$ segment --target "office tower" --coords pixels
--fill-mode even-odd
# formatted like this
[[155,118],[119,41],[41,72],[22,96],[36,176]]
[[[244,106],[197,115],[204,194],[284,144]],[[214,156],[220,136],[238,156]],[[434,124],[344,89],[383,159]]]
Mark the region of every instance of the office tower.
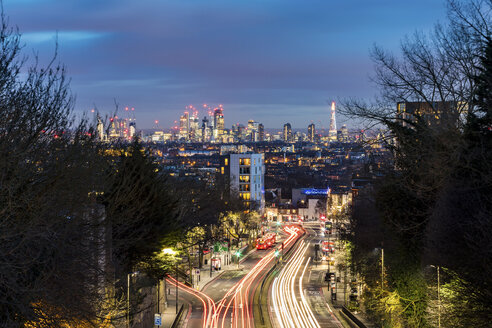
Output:
[[100,141],[104,142],[107,141],[107,136],[104,127],[104,125],[101,119],[98,114],[97,119],[97,136],[99,140]]
[[308,139],[310,142],[314,142],[315,140],[315,124],[313,123],[308,126]]
[[219,107],[214,109],[214,138],[216,139],[220,139],[224,131],[224,121],[223,110],[222,106]]
[[232,154],[226,155],[221,158],[221,174],[228,176],[230,181],[231,191],[238,193],[241,199],[253,206],[257,205],[260,209],[264,207],[264,154],[244,153],[240,154]]
[[283,129],[283,138],[284,142],[291,142],[292,140],[292,129],[290,123],[285,123]]
[[331,117],[330,121],[329,138],[330,141],[335,141],[337,140],[337,136],[336,117],[336,113],[335,115],[336,110],[335,105],[335,103],[334,100],[331,104]]
[[190,141],[194,142],[198,142],[199,140],[199,135],[201,134],[201,130],[199,124],[198,112],[194,112],[192,117],[190,118],[189,123],[190,130],[189,133],[189,137]]
[[259,137],[259,141],[262,142],[265,140],[264,125],[260,123],[259,125],[258,123],[258,131]]
[[136,129],[136,121],[135,123],[134,121],[129,123],[128,132],[127,136],[129,140],[133,139],[134,135],[135,137]]
[[349,140],[348,130],[346,125],[344,124],[341,129],[342,137],[342,141],[344,142],[348,142]]
[[209,142],[211,137],[211,132],[210,134],[211,127],[209,126],[209,122],[206,116],[205,116],[202,121],[202,125],[201,130],[202,128],[201,141],[204,142]]
[[179,136],[180,139],[184,139],[186,141],[190,140],[189,139],[189,125],[190,127],[189,120],[189,113],[187,112],[183,112],[185,113],[181,116],[180,117]]
[[255,142],[259,141],[259,123],[253,120],[249,120],[248,123],[248,127],[249,141]]

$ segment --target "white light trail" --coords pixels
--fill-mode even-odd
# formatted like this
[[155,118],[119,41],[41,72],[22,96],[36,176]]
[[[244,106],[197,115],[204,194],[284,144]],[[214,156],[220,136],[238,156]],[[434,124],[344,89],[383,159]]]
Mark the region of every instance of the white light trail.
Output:
[[281,328],[296,328],[300,327],[317,328],[321,328],[315,317],[303,293],[302,280],[310,260],[308,257],[301,275],[299,279],[299,291],[301,299],[299,302],[295,290],[296,278],[305,261],[305,254],[309,246],[302,241],[300,245],[291,258],[278,277],[276,277],[272,285],[272,302],[278,322]]

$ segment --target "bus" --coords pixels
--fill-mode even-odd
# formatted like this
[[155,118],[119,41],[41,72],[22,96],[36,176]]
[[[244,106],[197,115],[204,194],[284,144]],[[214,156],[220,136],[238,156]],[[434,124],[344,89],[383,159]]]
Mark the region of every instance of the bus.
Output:
[[264,250],[268,249],[273,246],[276,242],[276,234],[274,233],[267,233],[266,235],[262,237],[257,239],[256,244],[256,249],[259,250]]

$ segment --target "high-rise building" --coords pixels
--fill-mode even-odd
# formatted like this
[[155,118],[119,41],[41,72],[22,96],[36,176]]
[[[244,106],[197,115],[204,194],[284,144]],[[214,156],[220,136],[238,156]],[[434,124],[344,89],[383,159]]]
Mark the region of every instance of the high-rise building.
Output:
[[184,112],[184,113],[180,118],[179,135],[180,139],[183,139],[187,141],[189,140],[189,134],[190,128],[189,130],[190,125],[189,120],[189,114],[188,112]]
[[292,140],[292,131],[291,124],[289,123],[285,123],[283,127],[283,138],[284,142],[291,142]]
[[342,142],[348,142],[349,140],[349,136],[347,126],[344,124],[341,129],[342,138]]
[[259,131],[259,127],[260,123],[253,120],[249,120],[248,123],[248,136],[249,141],[256,142],[260,141]]
[[205,115],[202,121],[202,125],[201,129],[202,129],[201,137],[201,141],[204,142],[209,142],[211,137],[211,128],[209,125],[209,121]]
[[264,125],[260,123],[259,125],[258,123],[258,127],[259,141],[261,142],[265,141]]
[[189,133],[189,137],[190,141],[195,142],[199,141],[199,137],[201,134],[201,130],[199,124],[198,112],[194,112],[192,117],[190,118],[189,123],[189,129],[190,129]]
[[312,123],[308,126],[308,139],[310,142],[314,142],[315,140],[315,125],[316,124]]
[[336,110],[335,103],[336,102],[332,101],[331,106],[331,117],[330,122],[329,137],[330,141],[336,141],[337,139],[337,135],[336,116]]
[[225,124],[224,123],[223,109],[222,106],[221,106],[214,109],[214,138],[216,139],[220,139],[224,131]]
[[221,158],[221,174],[228,176],[230,180],[231,192],[237,192],[239,197],[253,206],[257,206],[261,209],[264,208],[264,154],[242,153],[240,154],[232,154],[226,155]]
[[98,114],[97,119],[97,134],[99,141],[105,142],[106,140],[107,142],[107,136],[104,127],[104,125],[101,119]]

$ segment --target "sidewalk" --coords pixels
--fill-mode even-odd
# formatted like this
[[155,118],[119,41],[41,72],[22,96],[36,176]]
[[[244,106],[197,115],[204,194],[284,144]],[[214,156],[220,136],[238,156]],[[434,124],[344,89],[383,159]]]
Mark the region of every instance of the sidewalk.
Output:
[[[238,266],[236,262],[232,260],[229,264],[223,265],[219,271],[212,270],[212,276],[210,273],[210,267],[206,268],[204,267],[200,272],[200,279],[198,284],[194,283],[194,288],[201,291],[205,288],[206,285],[224,273],[233,270],[237,270]],[[243,246],[245,247],[231,249],[230,253],[231,255],[231,259],[233,259],[232,255],[239,249],[242,254],[249,245]],[[240,264],[248,258],[250,254],[251,254],[256,250],[253,247],[248,253],[242,256],[240,260]],[[195,274],[194,278],[197,276]]]
[[[161,310],[162,323],[161,327],[171,327],[174,322],[176,318],[176,308],[175,295],[173,292],[171,295],[167,295],[167,307],[164,308],[166,309]],[[188,304],[185,303],[184,306],[184,312],[183,316],[187,314]],[[183,304],[182,302],[178,302],[178,312],[179,310]]]

